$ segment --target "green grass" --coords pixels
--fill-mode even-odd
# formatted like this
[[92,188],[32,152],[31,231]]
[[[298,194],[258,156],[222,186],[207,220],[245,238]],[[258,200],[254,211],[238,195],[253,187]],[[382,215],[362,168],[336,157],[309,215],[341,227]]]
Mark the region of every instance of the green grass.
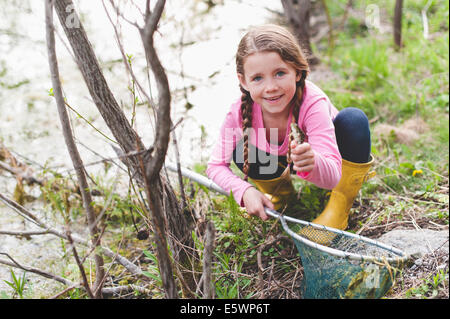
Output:
[[[380,32],[375,30],[365,33],[354,33],[355,24],[349,24],[344,32],[340,32],[337,38],[335,50],[327,62],[333,71],[340,76],[340,80],[333,83],[322,83],[325,91],[329,90],[329,96],[338,108],[350,106],[360,107],[371,119],[378,115],[382,121],[395,122],[412,116],[417,112],[422,116],[429,116],[434,117],[436,110],[448,114],[448,1],[434,1],[428,14],[431,35],[429,39],[424,39],[421,11],[427,1],[404,2],[403,35],[404,46],[400,51],[395,51],[392,33]],[[390,9],[394,5],[390,2],[379,2],[380,7]],[[389,15],[391,12],[381,12],[382,15]],[[353,32],[354,36],[348,36]]]

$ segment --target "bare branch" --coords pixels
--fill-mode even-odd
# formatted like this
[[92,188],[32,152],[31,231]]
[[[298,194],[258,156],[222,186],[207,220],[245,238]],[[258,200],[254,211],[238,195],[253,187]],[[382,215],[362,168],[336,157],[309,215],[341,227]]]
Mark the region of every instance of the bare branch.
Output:
[[78,253],[75,246],[69,230],[67,228],[66,235],[69,241],[70,245],[72,249],[72,252],[77,264],[80,271],[83,282],[83,285],[86,290],[87,293],[90,298],[94,298],[95,297],[92,292],[87,279],[83,264],[82,263],[79,258]]
[[153,12],[150,12],[150,8],[149,1],[147,2],[146,9],[146,15],[145,19],[146,19],[144,28],[146,35],[146,37],[153,37],[153,35],[157,28],[157,24],[158,24],[165,6],[165,0],[158,0],[153,10]]
[[[32,221],[33,223],[42,228],[47,232],[56,236],[63,239],[68,240],[68,239],[64,231],[61,231],[50,227],[40,220],[36,215],[32,213],[22,206],[15,202],[9,199],[0,193],[0,200],[17,213],[28,220]],[[110,249],[108,247],[100,246],[100,248],[104,255],[116,261],[127,269],[131,274],[136,275],[142,275],[142,270],[137,266],[124,257],[114,252]],[[81,236],[73,234],[72,237],[74,242],[80,244],[90,247],[92,245],[89,241],[82,238]]]
[[[49,298],[51,299],[55,299],[71,290],[75,288],[84,288],[81,284],[72,282],[64,278],[44,271],[33,267],[23,265],[18,262],[7,253],[0,252],[0,255],[5,255],[10,261],[0,258],[0,263],[8,266],[24,270],[25,271],[39,275],[43,277],[57,281],[63,284],[68,286],[67,288],[55,295]],[[137,291],[144,294],[151,295],[151,291],[145,288],[135,285],[127,285],[129,286],[105,287],[102,288],[102,294],[108,295],[126,293],[134,291]]]
[[28,173],[16,168],[9,165],[0,161],[0,169],[6,170],[17,178],[19,178],[25,180],[28,184],[32,184],[36,183],[40,185],[44,185],[43,184],[42,180],[37,179],[32,176]]
[[73,282],[70,281],[62,277],[46,272],[43,271],[39,269],[27,266],[22,265],[19,263],[8,254],[6,253],[0,252],[0,255],[4,255],[8,257],[11,261],[0,259],[0,264],[2,264],[24,270],[28,272],[34,273],[49,279],[52,279],[62,283],[66,285],[73,285]]
[[[172,266],[167,244],[168,233],[177,233],[177,240],[191,244],[190,233],[191,228],[187,219],[180,211],[177,200],[174,194],[166,194],[165,182],[161,178],[160,171],[164,162],[169,143],[171,126],[170,112],[171,96],[167,76],[153,45],[153,36],[164,9],[165,1],[159,0],[150,12],[150,1],[147,2],[146,14],[144,18],[144,27],[139,29],[145,52],[147,61],[155,77],[159,94],[157,106],[154,144],[152,150],[142,156],[131,157],[125,164],[130,168],[132,175],[146,190],[152,216],[151,220],[157,245],[158,258],[161,276],[165,284],[166,296],[170,298],[177,298],[177,291],[172,272]],[[76,11],[67,12],[65,8],[74,6],[72,0],[60,0],[54,3],[61,24],[72,48],[79,68],[89,90],[91,97],[124,153],[145,150],[143,143],[133,129],[119,106],[106,82],[94,52],[81,23],[77,23],[77,27],[72,27],[65,22],[70,19],[79,21]],[[176,243],[169,241],[174,251],[173,258],[184,258],[184,255],[179,254],[180,250]],[[176,202],[170,204],[167,200],[169,197]],[[187,255],[184,261],[188,262]],[[164,206],[169,205],[170,209]]]
[[152,295],[152,291],[143,287],[142,287],[135,285],[129,285],[125,286],[109,287],[103,288],[102,293],[106,295],[112,295],[128,293],[136,291],[142,294],[148,295],[150,296]]
[[[135,27],[139,28],[139,25],[135,22],[131,21],[124,16],[120,11],[118,7],[115,5],[113,0],[111,0],[109,1],[111,5],[114,9],[117,15],[118,16],[119,16],[131,25],[135,26]],[[105,0],[102,0],[103,6],[105,7],[104,1]],[[106,7],[105,10],[107,12],[108,18],[109,16],[109,15],[106,9]]]
[[43,230],[45,231],[12,231],[0,230],[0,235],[8,235],[22,237],[28,237],[36,235],[42,235],[49,234],[49,231]]
[[158,0],[151,15],[146,17],[144,28],[139,29],[146,55],[147,60],[155,77],[158,89],[158,96],[159,94],[157,115],[156,132],[154,146],[155,151],[153,156],[146,165],[145,171],[148,179],[153,181],[159,173],[163,165],[167,150],[170,136],[169,135],[171,126],[170,111],[171,97],[167,75],[160,61],[153,43],[153,36],[165,5],[165,0]]
[[[82,160],[73,138],[71,127],[65,104],[60,80],[55,47],[55,42],[53,20],[53,0],[48,0],[45,2],[46,12],[46,34],[48,53],[48,57],[51,75],[53,90],[62,127],[64,139],[75,170],[80,188],[83,204],[87,217],[92,242],[95,246],[100,244],[98,240],[99,231],[95,224],[95,214],[93,210],[92,199],[86,177],[85,171]],[[96,280],[93,289],[97,290],[101,279],[104,275],[103,262],[101,255],[95,254],[94,258],[96,266]],[[90,293],[90,290],[87,286],[86,288]],[[99,294],[96,298],[102,297]]]
[[213,286],[211,273],[212,265],[212,257],[213,253],[215,236],[215,232],[214,223],[211,221],[209,221],[206,228],[206,235],[204,252],[203,267],[203,286],[204,298],[209,299],[214,298],[214,290]]
[[81,285],[78,284],[74,284],[66,288],[62,291],[48,298],[49,299],[56,299],[69,291],[74,289],[78,287],[79,286]]
[[[65,22],[71,18],[79,21],[79,17],[75,11],[71,12],[67,12],[65,8],[74,7],[72,0],[60,0],[55,2],[55,8],[62,26],[72,48],[78,66],[93,100],[102,117],[111,131],[116,141],[118,142],[124,153],[129,153],[136,150],[136,143],[138,143],[141,150],[145,149],[139,137],[132,128],[113,95],[104,77],[98,61],[81,22],[75,28]],[[126,164],[136,173],[136,178],[142,182],[142,176],[139,172],[135,172],[135,168],[139,167],[136,157],[127,158]]]
[[[170,299],[178,298],[178,294],[173,275],[172,264],[170,256],[167,248],[166,229],[166,221],[164,217],[162,198],[160,194],[161,186],[161,181],[157,179],[150,180],[147,175],[144,176],[146,193],[150,206],[152,214],[152,224],[154,228],[155,234],[154,238],[156,243],[156,247],[158,262],[158,266],[166,295]],[[144,163],[141,159],[141,169],[144,170]]]

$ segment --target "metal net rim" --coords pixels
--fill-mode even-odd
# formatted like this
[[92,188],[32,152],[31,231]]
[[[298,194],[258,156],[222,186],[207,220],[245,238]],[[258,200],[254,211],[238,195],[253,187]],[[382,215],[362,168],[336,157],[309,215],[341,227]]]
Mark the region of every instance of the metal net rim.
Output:
[[[355,260],[363,262],[374,262],[394,264],[402,264],[409,258],[408,254],[397,248],[366,237],[348,232],[338,229],[297,219],[289,216],[284,216],[271,209],[266,208],[266,213],[280,220],[283,228],[290,236],[308,246],[334,256],[352,260]],[[326,246],[310,240],[301,236],[290,229],[286,221],[287,221],[315,228],[320,230],[324,230],[335,233],[342,236],[354,238],[388,251],[399,257],[378,257],[348,252]]]

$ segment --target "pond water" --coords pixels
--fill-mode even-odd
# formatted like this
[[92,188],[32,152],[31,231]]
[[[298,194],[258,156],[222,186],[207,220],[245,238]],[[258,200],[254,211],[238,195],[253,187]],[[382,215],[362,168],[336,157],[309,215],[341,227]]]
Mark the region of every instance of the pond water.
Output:
[[[166,69],[173,94],[172,119],[174,123],[183,118],[176,131],[182,163],[188,167],[197,162],[206,161],[211,147],[218,135],[220,126],[229,107],[240,95],[235,71],[234,56],[239,40],[249,26],[273,21],[275,17],[273,11],[282,11],[281,2],[270,0],[224,1],[206,13],[202,14],[207,8],[203,1],[172,0],[167,2],[164,16],[155,40],[161,60]],[[44,166],[63,172],[73,168],[64,143],[55,103],[48,93],[51,87],[45,39],[44,5],[42,1],[17,1],[0,1],[0,141],[21,160],[38,169]],[[81,20],[102,66],[108,83],[117,100],[127,115],[131,119],[133,97],[129,89],[131,83],[121,60],[121,55],[116,43],[112,26],[105,13],[102,1],[85,1],[75,1],[76,10],[81,13]],[[61,266],[57,262],[64,254],[59,240],[52,236],[36,236],[29,240],[0,234],[0,252],[9,254],[25,265],[41,268],[59,275],[74,270],[76,265]],[[57,39],[57,50],[61,79],[67,102],[94,126],[108,136],[112,137],[91,99],[80,74],[67,48],[68,44],[55,13],[58,34]],[[82,119],[71,113],[71,119],[76,140],[85,165],[103,158],[116,157],[109,141],[96,131]],[[157,96],[152,76],[148,82],[141,42],[136,28],[128,23],[121,22],[121,32],[125,52],[132,56],[133,66],[138,78],[151,93],[153,97]],[[144,104],[136,109],[135,128],[147,147],[152,144],[153,132],[151,111]],[[30,230],[30,225],[0,202],[0,230]],[[48,291],[60,289],[57,283],[27,273],[34,296],[47,295]],[[0,298],[12,292],[3,280],[11,281],[10,268],[0,264]],[[0,191],[9,197],[15,184],[7,172],[0,172]],[[141,23],[134,7],[128,1],[123,8],[128,19]],[[101,165],[88,166],[88,172],[97,173],[102,169]],[[167,158],[174,160],[174,151],[170,149]],[[188,111],[185,107],[187,103],[193,106]],[[142,95],[138,95],[140,101],[146,100]],[[21,270],[15,270],[16,275],[22,274]],[[110,13],[109,1],[105,1]],[[38,212],[42,207],[35,207]]]
[[[183,161],[188,165],[205,158],[207,150],[192,152],[193,146],[198,147],[203,128],[207,135],[201,146],[208,148],[217,136],[219,127],[231,103],[240,96],[235,72],[234,55],[240,38],[249,26],[266,22],[274,15],[269,10],[282,10],[279,1],[225,1],[225,5],[218,5],[205,15],[200,13],[207,8],[201,1],[168,1],[164,18],[155,39],[162,62],[167,71],[171,88],[173,92],[172,119],[175,124],[180,118],[184,119],[177,131]],[[11,86],[26,81],[16,89],[5,90],[2,86],[0,108],[1,119],[0,136],[7,147],[41,164],[48,162],[50,166],[71,165],[64,143],[54,101],[48,94],[51,84],[48,67],[45,37],[44,10],[42,2],[29,1],[29,13],[10,9],[15,16],[8,15],[8,19],[15,19],[15,28],[22,36],[12,40],[10,35],[0,35],[3,68],[8,72],[1,80]],[[129,88],[130,80],[120,59],[121,55],[115,41],[113,29],[106,15],[101,1],[81,1],[76,9],[82,13],[82,22],[101,64],[105,67],[105,76],[115,96],[130,119],[132,98]],[[89,95],[75,64],[67,49],[58,39],[63,38],[67,46],[63,32],[58,25],[57,49],[62,83],[68,103],[106,135],[111,136]],[[145,88],[151,87],[152,96],[157,95],[152,77],[148,85],[141,41],[135,27],[123,21],[121,28],[125,52],[133,57],[133,65],[139,79]],[[76,138],[88,147],[101,152],[104,157],[115,156],[107,140],[82,120],[74,115],[72,119]],[[137,111],[136,130],[141,136],[147,146],[152,145],[152,119],[148,107],[140,106]],[[80,145],[80,151],[85,154],[84,160],[99,159]],[[135,12],[129,8],[127,17],[134,21]],[[8,28],[7,19],[1,22],[0,30]],[[193,88],[187,91],[188,99],[183,98],[184,88]],[[193,106],[188,112],[185,107],[187,101]],[[190,44],[179,48],[180,41]],[[140,95],[140,101],[145,101],[144,97]],[[59,23],[55,13],[55,23]]]

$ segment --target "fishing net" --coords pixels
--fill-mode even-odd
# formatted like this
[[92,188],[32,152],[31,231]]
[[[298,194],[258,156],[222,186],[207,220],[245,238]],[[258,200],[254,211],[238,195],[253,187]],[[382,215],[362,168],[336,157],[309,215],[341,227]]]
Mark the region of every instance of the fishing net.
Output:
[[277,215],[284,229],[293,239],[298,250],[304,270],[304,279],[300,288],[303,299],[370,299],[380,298],[385,295],[392,285],[398,272],[407,259],[407,255],[400,250],[362,236],[285,216]]
[[[304,270],[304,279],[301,286],[301,292],[304,299],[374,298],[380,298],[385,295],[394,282],[396,275],[408,258],[405,253],[395,248],[365,237],[340,230],[315,224],[284,215],[266,207],[265,212],[269,215],[279,219],[284,229],[293,239],[298,250]],[[208,178],[183,168],[181,170],[183,175],[201,184],[226,196],[230,195]],[[177,167],[169,163],[168,168],[173,171],[177,171]]]

